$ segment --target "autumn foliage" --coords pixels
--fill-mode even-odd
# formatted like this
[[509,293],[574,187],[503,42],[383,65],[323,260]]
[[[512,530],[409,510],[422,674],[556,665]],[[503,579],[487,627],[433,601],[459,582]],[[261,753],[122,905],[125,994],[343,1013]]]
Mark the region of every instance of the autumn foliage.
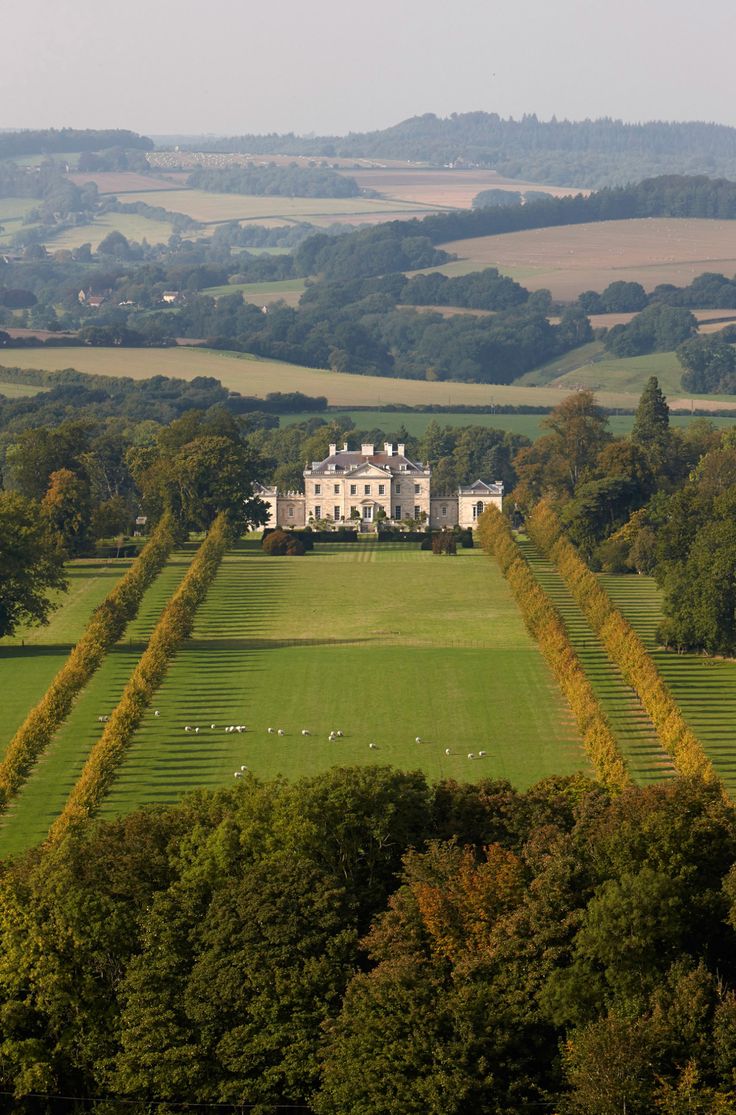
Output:
[[196,554],[183,580],[164,610],[136,667],[126,685],[119,702],[89,756],[78,781],[72,790],[62,813],[55,822],[50,832],[50,840],[62,838],[66,830],[93,814],[110,786],[119,765],[150,701],[164,677],[170,660],[182,640],[189,635],[197,608],[204,598],[230,541],[230,533],[225,515],[220,513]]
[[16,794],[32,767],[66,719],[77,696],[99,666],[108,651],[122,635],[128,622],[135,617],[145,591],[161,570],[174,545],[175,539],[173,519],[167,514],[160,522],[138,557],[127,572],[93,613],[81,637],[41,699],[28,715],[11,740],[0,767],[0,804],[2,808]]
[[717,776],[699,741],[687,724],[664,680],[638,635],[617,609],[600,583],[564,535],[556,514],[545,501],[540,501],[527,519],[527,529],[534,542],[556,565],[571,592],[612,660],[619,668],[626,682],[638,695],[656,730],[663,747],[672,757],[677,772],[684,776],[697,776],[714,781]]
[[478,534],[485,550],[496,558],[516,599],[527,627],[540,646],[574,714],[585,747],[594,765],[597,775],[603,782],[616,786],[625,786],[629,781],[628,771],[611,728],[569,639],[562,618],[534,576],[514,540],[507,520],[495,507],[488,507],[479,521]]

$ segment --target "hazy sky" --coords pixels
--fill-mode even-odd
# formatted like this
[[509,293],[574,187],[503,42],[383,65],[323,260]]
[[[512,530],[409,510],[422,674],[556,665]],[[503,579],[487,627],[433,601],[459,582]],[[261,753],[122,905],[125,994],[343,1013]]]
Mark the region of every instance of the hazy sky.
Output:
[[604,115],[628,119],[701,119],[736,125],[734,65],[735,0],[482,0],[186,0],[6,0],[2,6],[2,62],[0,66],[0,127],[128,127],[145,133],[210,132],[229,134],[275,131],[334,133],[383,127],[414,114],[433,111],[439,115],[479,109],[517,116],[527,112],[575,119]]

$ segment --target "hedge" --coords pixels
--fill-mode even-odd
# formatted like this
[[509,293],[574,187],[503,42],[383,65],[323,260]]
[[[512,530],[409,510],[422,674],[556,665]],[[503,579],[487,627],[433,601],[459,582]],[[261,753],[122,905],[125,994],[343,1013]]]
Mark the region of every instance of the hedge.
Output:
[[513,593],[528,629],[537,642],[569,704],[578,725],[584,747],[593,763],[598,778],[609,786],[621,788],[631,783],[625,761],[619,750],[614,734],[593,690],[578,657],[571,644],[562,618],[537,580],[514,540],[507,520],[496,507],[488,507],[478,523],[478,535],[483,548],[495,557]]
[[175,543],[175,522],[168,513],[162,518],[138,557],[126,573],[92,614],[78,642],[38,703],[31,711],[11,739],[0,767],[0,809],[4,809],[19,790],[36,761],[46,748],[69,714],[75,699],[100,665],[105,655],[123,634],[127,625],[136,615],[144,593],[162,569]]
[[619,668],[626,682],[637,694],[652,722],[663,747],[671,755],[677,773],[684,776],[697,776],[709,781],[717,781],[717,775],[698,738],[688,725],[655,663],[639,637],[615,606],[608,594],[566,537],[555,513],[545,501],[540,501],[527,519],[527,529],[534,542],[554,563],[589,622],[598,635],[609,657]]
[[135,669],[129,679],[118,703],[86,762],[79,779],[70,794],[63,811],[51,827],[48,840],[57,841],[70,828],[82,823],[92,815],[103,799],[148,705],[162,681],[170,661],[181,641],[190,634],[196,610],[206,594],[230,542],[230,530],[225,516],[221,514],[215,520],[207,536],[199,548],[183,580],[165,608]]

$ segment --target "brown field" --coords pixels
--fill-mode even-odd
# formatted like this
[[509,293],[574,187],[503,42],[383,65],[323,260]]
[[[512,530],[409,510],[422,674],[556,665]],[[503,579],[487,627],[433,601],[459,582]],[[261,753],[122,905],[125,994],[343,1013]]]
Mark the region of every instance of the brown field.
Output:
[[[63,369],[72,367],[84,372],[143,379],[159,374],[187,379],[202,375],[213,376],[232,390],[259,396],[275,391],[289,392],[298,390],[311,395],[325,395],[333,406],[378,406],[392,403],[454,405],[504,405],[555,406],[573,389],[570,385],[533,387],[509,385],[487,385],[400,379],[335,373],[237,354],[182,348],[160,350],[81,347],[77,348],[13,350],[8,362],[23,368]],[[636,409],[642,388],[638,381],[629,390],[599,391],[598,399],[602,406]],[[697,399],[697,406],[706,409],[736,409],[736,399],[708,398]],[[668,401],[673,408],[690,407],[690,398],[673,397]]]
[[206,224],[230,220],[262,220],[266,218],[285,221],[302,220],[311,221],[315,218],[327,218],[331,221],[352,219],[357,216],[379,221],[414,215],[418,212],[416,207],[409,204],[362,198],[332,199],[219,194],[200,190],[171,190],[154,193],[132,193],[126,196],[127,201],[146,201],[189,216]]
[[[727,324],[736,321],[736,312],[724,309],[693,309],[692,312],[698,321],[698,328],[700,333],[708,333],[720,330]],[[632,312],[624,313],[594,314],[588,315],[590,323],[593,329],[605,327],[609,329],[618,324],[627,324],[637,315]],[[552,317],[548,320],[553,324],[559,324],[560,318]]]
[[480,191],[493,188],[514,191],[538,190],[557,196],[565,196],[579,192],[588,193],[576,189],[536,184],[505,178],[490,170],[428,169],[415,167],[407,169],[396,169],[381,168],[357,171],[347,170],[346,175],[355,179],[362,188],[368,188],[378,191],[383,197],[431,206],[458,208],[470,208],[473,199]]
[[732,276],[736,270],[736,221],[656,218],[586,224],[528,231],[447,243],[441,246],[460,257],[458,263],[439,269],[458,274],[461,268],[495,266],[516,278],[530,289],[549,288],[556,299],[573,300],[585,289],[600,290],[614,280],[639,281],[649,290],[664,282],[685,285],[704,271],[718,271]]
[[326,165],[333,169],[380,169],[395,168],[404,170],[416,167],[420,164],[399,160],[379,160],[372,158],[333,157],[327,158],[321,156],[305,155],[252,154],[229,152],[210,152],[182,151],[176,152],[156,151],[147,153],[147,161],[153,169],[166,170],[176,167],[188,168],[174,173],[185,175],[198,166],[221,167],[252,165],[269,165],[288,166],[294,164],[304,167]]
[[73,173],[68,175],[69,180],[78,186],[82,186],[87,183],[94,182],[101,194],[112,194],[166,190],[170,191],[177,187],[170,181],[163,177],[152,177],[132,172],[88,172],[86,173]]

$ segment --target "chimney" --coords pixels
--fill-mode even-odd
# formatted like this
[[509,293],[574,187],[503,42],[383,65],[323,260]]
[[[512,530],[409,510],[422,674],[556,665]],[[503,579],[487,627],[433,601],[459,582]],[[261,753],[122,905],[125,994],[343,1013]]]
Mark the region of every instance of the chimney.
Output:
[[399,456],[405,456],[405,443],[398,443],[397,451]]
[[337,448],[336,443],[330,443],[329,446],[329,456],[333,456],[336,454]]
[[374,445],[370,443],[363,443],[361,446],[361,454],[366,457],[374,456]]
[[393,456],[393,443],[384,443],[384,451],[387,456]]
[[343,452],[347,452],[348,450],[348,443],[347,441],[343,443]]

